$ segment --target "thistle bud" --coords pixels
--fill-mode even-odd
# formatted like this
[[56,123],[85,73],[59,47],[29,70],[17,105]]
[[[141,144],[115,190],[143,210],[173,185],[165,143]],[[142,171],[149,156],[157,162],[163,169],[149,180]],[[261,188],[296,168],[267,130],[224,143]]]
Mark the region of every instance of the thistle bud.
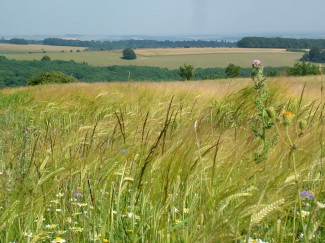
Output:
[[270,107],[266,109],[266,112],[268,116],[270,119],[274,119],[276,117],[276,113],[274,107]]
[[300,119],[298,125],[299,123],[299,128],[302,130],[306,128],[307,124],[307,121],[303,119]]

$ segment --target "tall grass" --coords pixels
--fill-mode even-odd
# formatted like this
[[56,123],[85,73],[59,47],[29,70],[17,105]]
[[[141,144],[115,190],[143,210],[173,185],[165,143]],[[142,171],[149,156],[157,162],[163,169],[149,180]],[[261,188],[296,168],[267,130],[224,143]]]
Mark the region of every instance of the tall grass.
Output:
[[[323,120],[324,103],[319,90],[319,78],[307,78],[308,84],[304,86],[303,81],[291,86],[286,79],[267,80],[269,96],[265,105],[275,109],[274,125],[268,132],[273,139],[266,159],[259,163],[254,160],[254,154],[264,146],[252,130],[258,111],[254,103],[257,95],[252,83],[247,80],[208,82],[170,83],[82,84],[50,85],[37,87],[5,90],[0,93],[0,181],[2,188],[0,192],[0,242],[217,242],[252,242],[254,238],[268,242],[324,242],[324,144],[320,135],[324,133]],[[289,126],[283,126],[283,110],[294,114]],[[301,126],[299,120],[305,120],[305,127]]]

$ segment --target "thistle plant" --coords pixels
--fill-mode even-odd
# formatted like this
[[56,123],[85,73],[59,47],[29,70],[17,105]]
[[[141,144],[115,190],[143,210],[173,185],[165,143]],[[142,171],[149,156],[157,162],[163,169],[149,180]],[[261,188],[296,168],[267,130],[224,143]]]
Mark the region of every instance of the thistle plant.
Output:
[[254,83],[254,88],[257,92],[257,96],[254,102],[258,112],[255,121],[252,125],[252,129],[256,137],[260,138],[262,142],[262,149],[258,152],[254,152],[254,160],[258,163],[263,161],[267,159],[268,153],[270,148],[275,143],[275,138],[267,136],[267,130],[271,129],[274,124],[273,120],[275,116],[275,111],[273,107],[267,108],[267,101],[269,97],[269,92],[266,86],[266,79],[263,73],[263,66],[260,60],[254,60],[252,64],[252,68],[251,77]]

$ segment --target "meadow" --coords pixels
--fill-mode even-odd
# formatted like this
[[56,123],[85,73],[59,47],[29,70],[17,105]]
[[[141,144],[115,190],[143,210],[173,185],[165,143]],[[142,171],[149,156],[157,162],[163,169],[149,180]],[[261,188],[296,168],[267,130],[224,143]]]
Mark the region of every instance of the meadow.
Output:
[[68,61],[73,60],[80,63],[84,62],[94,66],[130,65],[141,66],[151,66],[172,69],[177,69],[185,63],[193,65],[198,68],[226,67],[229,63],[233,63],[242,67],[250,67],[251,60],[258,59],[263,60],[265,66],[275,67],[284,66],[292,66],[302,57],[302,53],[296,52],[289,52],[284,49],[276,49],[222,48],[178,48],[136,49],[137,60],[126,60],[122,59],[122,50],[102,51],[83,51],[85,48],[71,47],[59,47],[36,45],[28,45],[24,46],[4,44],[0,44],[0,55],[3,55],[10,59],[23,60],[40,60],[44,55],[48,55],[53,60],[63,60]]
[[0,185],[4,188],[0,192],[0,242],[275,242],[324,242],[325,238],[324,141],[324,94],[321,90],[322,76],[269,78],[265,81],[258,71],[255,81],[248,79],[233,79],[209,81],[152,83],[106,83],[90,84],[80,83],[4,89],[0,91]]

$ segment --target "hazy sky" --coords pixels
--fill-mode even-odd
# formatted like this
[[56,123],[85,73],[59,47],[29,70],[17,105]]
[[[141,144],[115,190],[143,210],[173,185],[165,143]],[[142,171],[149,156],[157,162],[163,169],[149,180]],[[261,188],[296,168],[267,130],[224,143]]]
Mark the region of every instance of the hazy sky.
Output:
[[282,33],[311,32],[325,33],[325,20],[324,16],[325,0],[0,0],[0,35],[51,35],[74,34],[103,35],[169,35],[210,34],[230,34],[272,32]]

